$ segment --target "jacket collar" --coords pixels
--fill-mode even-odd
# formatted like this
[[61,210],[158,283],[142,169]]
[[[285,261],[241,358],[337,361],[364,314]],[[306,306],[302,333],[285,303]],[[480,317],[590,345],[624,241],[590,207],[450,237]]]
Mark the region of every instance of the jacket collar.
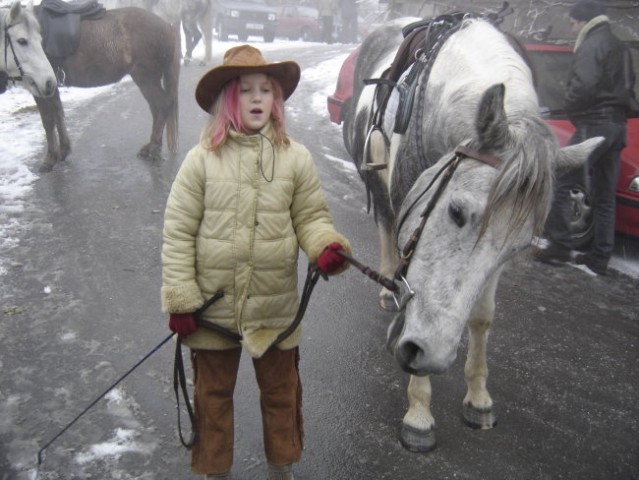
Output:
[[261,135],[271,140],[273,135],[273,129],[270,120],[258,133],[254,134],[246,134],[238,132],[232,129],[229,132],[229,139],[237,142],[241,144],[250,145],[259,142]]
[[600,15],[591,19],[582,29],[579,33],[576,40],[574,48],[574,52],[576,52],[583,42],[590,31],[597,26],[605,23],[609,23],[609,18],[605,15]]

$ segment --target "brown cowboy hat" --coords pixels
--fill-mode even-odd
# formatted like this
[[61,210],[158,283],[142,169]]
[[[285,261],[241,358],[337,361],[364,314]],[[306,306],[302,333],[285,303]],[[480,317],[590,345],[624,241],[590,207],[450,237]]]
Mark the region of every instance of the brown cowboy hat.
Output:
[[300,78],[300,67],[295,61],[288,61],[268,63],[264,58],[259,50],[249,45],[242,45],[228,49],[224,56],[223,63],[204,74],[197,84],[195,92],[196,101],[202,109],[208,113],[215,100],[227,82],[242,75],[258,73],[264,73],[276,79],[282,88],[284,101],[293,93],[297,86]]

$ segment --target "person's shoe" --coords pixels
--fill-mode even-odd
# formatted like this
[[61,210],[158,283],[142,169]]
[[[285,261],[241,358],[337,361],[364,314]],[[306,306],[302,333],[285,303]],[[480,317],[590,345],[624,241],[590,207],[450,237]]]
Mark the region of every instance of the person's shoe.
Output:
[[294,480],[292,465],[290,464],[282,466],[276,466],[269,463],[268,466],[268,480]]
[[204,476],[205,480],[229,480],[230,478],[228,471],[227,473],[221,474],[208,474]]
[[598,275],[606,275],[607,271],[607,263],[595,261],[591,257],[586,254],[581,253],[577,255],[574,260],[577,265],[583,265],[589,269],[589,270]]
[[547,263],[560,262],[569,262],[571,259],[571,249],[553,243],[549,243],[546,247],[533,246],[532,249],[534,259]]

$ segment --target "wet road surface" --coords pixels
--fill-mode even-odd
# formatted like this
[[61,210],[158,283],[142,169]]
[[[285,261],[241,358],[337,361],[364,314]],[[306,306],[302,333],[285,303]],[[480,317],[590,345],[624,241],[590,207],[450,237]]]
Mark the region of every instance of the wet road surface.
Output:
[[[523,257],[505,270],[498,292],[496,318],[489,342],[489,388],[498,409],[498,427],[485,432],[464,427],[459,416],[465,389],[463,379],[464,339],[455,365],[446,374],[433,378],[433,410],[437,424],[438,449],[427,455],[408,453],[396,440],[405,407],[407,378],[384,348],[385,332],[392,315],[377,309],[377,286],[355,270],[318,284],[306,315],[301,371],[304,388],[305,453],[295,472],[300,480],[455,479],[627,479],[639,477],[639,380],[639,298],[636,280],[620,274],[593,278],[577,268],[547,266]],[[171,182],[187,149],[196,142],[205,118],[193,101],[193,87],[204,70],[194,66],[181,70],[181,145],[178,157],[155,165],[136,159],[135,153],[147,136],[150,119],[145,102],[130,82],[76,112],[67,112],[75,148],[68,161],[37,181],[31,208],[24,212],[20,242],[11,252],[10,270],[0,284],[3,306],[0,318],[0,479],[34,478],[37,451],[101,392],[168,334],[166,316],[160,312],[159,292],[162,213]],[[165,346],[49,447],[39,475],[43,479],[190,479],[189,456],[177,440],[172,378],[172,345]],[[289,132],[313,151],[337,227],[350,238],[360,261],[376,267],[377,235],[372,216],[366,214],[365,189],[348,163],[338,128],[308,106],[328,80],[303,81],[288,105]],[[258,397],[250,361],[244,356],[236,393],[236,440],[233,479],[265,479]],[[297,59],[305,70],[316,67],[324,60],[348,52],[348,46],[317,46],[267,55],[269,59]]]

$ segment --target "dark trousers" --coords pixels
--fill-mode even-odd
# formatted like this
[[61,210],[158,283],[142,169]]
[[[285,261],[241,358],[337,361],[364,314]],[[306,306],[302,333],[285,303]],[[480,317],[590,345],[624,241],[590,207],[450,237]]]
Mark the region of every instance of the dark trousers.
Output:
[[[195,350],[191,352],[195,387],[194,400],[197,440],[192,450],[192,471],[199,474],[217,474],[229,472],[233,462],[234,433],[233,396],[242,348],[221,351],[205,350]],[[299,461],[303,446],[302,391],[299,376],[299,349],[282,350],[272,347],[261,358],[252,360],[260,393],[265,455],[269,463],[275,465],[285,465]]]
[[601,136],[606,139],[589,157],[587,164],[588,174],[581,168],[569,171],[557,179],[553,204],[546,223],[546,234],[552,242],[566,248],[572,248],[570,221],[572,215],[570,193],[571,188],[576,184],[587,185],[590,181],[590,198],[593,209],[593,218],[594,238],[588,254],[595,262],[607,264],[614,248],[615,196],[620,164],[620,154],[626,144],[626,123],[606,122],[608,123],[580,123],[569,143],[576,144],[593,137]]
[[322,40],[326,43],[333,44],[333,16],[321,16],[322,24]]

